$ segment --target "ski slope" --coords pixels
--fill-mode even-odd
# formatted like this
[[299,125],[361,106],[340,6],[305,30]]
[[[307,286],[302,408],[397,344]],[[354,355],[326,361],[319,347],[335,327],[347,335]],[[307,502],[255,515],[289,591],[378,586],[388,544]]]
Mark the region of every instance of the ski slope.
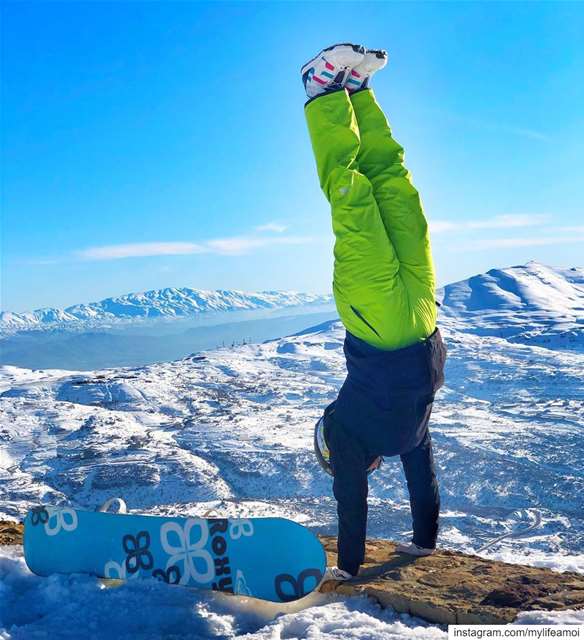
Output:
[[[198,354],[181,360],[142,367],[79,372],[2,367],[0,379],[0,517],[19,519],[34,503],[71,501],[77,507],[92,509],[111,496],[122,496],[135,511],[164,514],[201,514],[211,508],[229,515],[283,515],[324,533],[335,532],[336,517],[330,479],[321,472],[312,453],[312,427],[325,405],[333,400],[345,374],[340,322],[330,322],[279,340]],[[554,279],[531,264],[478,277],[480,286],[457,284],[445,289],[441,323],[449,351],[445,387],[440,393],[432,423],[443,507],[440,545],[469,552],[516,526],[527,526],[539,516],[542,524],[523,537],[503,540],[484,552],[485,556],[565,570],[584,571],[584,356],[582,331],[581,272],[553,270]],[[73,627],[86,614],[98,637],[156,637],[163,633],[179,638],[239,637],[260,638],[445,638],[444,631],[411,618],[382,611],[366,600],[316,596],[309,608],[274,618],[275,611],[261,606],[249,608],[217,596],[201,596],[156,585],[130,585],[103,593],[93,579],[55,577],[41,581],[27,572],[17,551],[6,548],[0,552],[0,635],[13,625],[16,638]],[[407,539],[410,531],[409,504],[399,461],[391,459],[371,478],[369,536]],[[566,317],[571,337],[568,343],[557,336]],[[139,608],[148,613],[136,619],[132,612]],[[557,620],[576,619],[564,612]],[[530,332],[537,322],[537,340]]]

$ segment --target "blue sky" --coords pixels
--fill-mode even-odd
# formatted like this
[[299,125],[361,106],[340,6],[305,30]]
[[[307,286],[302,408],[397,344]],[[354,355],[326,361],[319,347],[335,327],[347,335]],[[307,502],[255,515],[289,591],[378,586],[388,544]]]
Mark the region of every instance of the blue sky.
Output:
[[2,4],[2,125],[3,133],[2,308],[13,310],[66,305],[134,291],[170,286],[207,288],[331,290],[332,246],[329,207],[320,191],[303,116],[304,95],[298,67],[325,45],[350,40],[390,51],[389,65],[372,83],[402,146],[430,221],[437,273],[441,284],[492,268],[535,260],[562,266],[581,265],[584,245],[584,185],[582,165],[584,146],[584,3],[368,3],[18,2]]

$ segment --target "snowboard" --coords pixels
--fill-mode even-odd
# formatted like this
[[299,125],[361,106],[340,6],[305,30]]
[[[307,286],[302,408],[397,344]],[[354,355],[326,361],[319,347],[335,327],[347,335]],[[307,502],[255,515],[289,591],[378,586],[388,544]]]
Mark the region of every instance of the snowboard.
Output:
[[32,509],[25,518],[24,549],[26,563],[34,574],[45,576],[55,573],[85,573],[108,579],[125,580],[152,578],[173,585],[213,590],[277,602],[290,602],[304,597],[319,585],[326,567],[325,551],[316,536],[303,526],[283,518],[230,518],[170,517],[85,511],[64,507],[41,506]]

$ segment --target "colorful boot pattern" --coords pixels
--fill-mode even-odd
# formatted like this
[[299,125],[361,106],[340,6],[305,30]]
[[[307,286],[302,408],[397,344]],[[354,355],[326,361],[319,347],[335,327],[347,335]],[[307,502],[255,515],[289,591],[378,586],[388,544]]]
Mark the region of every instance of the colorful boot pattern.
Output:
[[308,97],[313,98],[321,94],[342,89],[351,70],[363,60],[365,49],[359,45],[345,44],[339,44],[326,48],[302,67],[301,71],[303,83]]

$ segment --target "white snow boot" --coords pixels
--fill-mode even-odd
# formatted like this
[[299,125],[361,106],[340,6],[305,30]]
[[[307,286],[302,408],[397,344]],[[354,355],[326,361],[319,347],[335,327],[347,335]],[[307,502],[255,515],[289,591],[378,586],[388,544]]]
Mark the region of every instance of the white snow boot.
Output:
[[303,83],[308,97],[313,98],[321,94],[336,90],[343,89],[346,80],[351,70],[363,60],[365,51],[363,46],[345,43],[331,46],[323,50],[315,57],[304,65],[301,70]]
[[421,547],[412,542],[408,544],[398,544],[396,547],[396,552],[410,555],[418,557],[428,556],[434,553],[435,549],[432,549]]
[[346,581],[352,579],[353,577],[351,574],[335,566],[331,567],[327,567],[327,568],[323,577],[322,582],[333,581]]
[[386,66],[388,59],[388,53],[384,50],[366,50],[363,60],[351,70],[347,77],[345,87],[350,93],[360,89],[367,88],[371,77],[375,72]]

